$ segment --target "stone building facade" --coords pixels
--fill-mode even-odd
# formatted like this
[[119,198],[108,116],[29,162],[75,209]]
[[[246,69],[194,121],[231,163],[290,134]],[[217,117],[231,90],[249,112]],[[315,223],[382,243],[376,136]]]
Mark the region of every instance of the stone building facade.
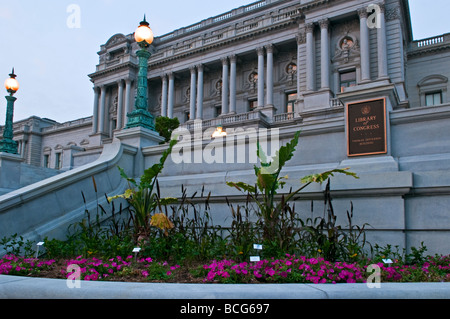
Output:
[[[288,141],[296,131],[303,131],[298,152],[286,169],[293,180],[314,171],[339,167],[351,167],[361,178],[357,181],[336,179],[333,188],[337,210],[346,211],[350,200],[359,214],[355,222],[372,224],[371,235],[375,242],[397,243],[402,247],[411,248],[425,241],[430,250],[448,253],[446,242],[450,233],[450,217],[446,209],[450,204],[450,125],[450,97],[448,93],[450,70],[450,33],[420,40],[413,39],[408,0],[261,0],[157,37],[151,46],[148,74],[149,111],[155,116],[177,117],[187,132],[221,126],[225,129],[242,128],[277,129],[282,143]],[[101,47],[95,72],[89,75],[93,84],[93,117],[62,124],[34,117],[15,124],[15,137],[21,145],[21,155],[28,164],[69,170],[97,160],[105,147],[121,138],[127,123],[127,114],[133,110],[138,68],[137,47],[132,34],[115,34]],[[211,164],[187,162],[180,165],[172,161],[167,164],[168,169],[160,184],[163,191],[176,198],[181,184],[196,189],[209,188],[214,199],[216,219],[225,223],[226,198],[240,198],[224,186],[225,181],[236,179],[251,181],[253,164],[246,163],[226,164],[220,161]],[[165,146],[140,146],[144,167],[149,167],[159,158]],[[382,125],[384,135],[359,140],[354,133],[360,130],[371,130]],[[318,185],[306,193],[305,200],[318,200],[322,190]],[[364,126],[354,127],[352,107],[364,104],[354,122],[368,122]],[[382,116],[369,114],[375,109],[383,110]],[[382,149],[372,149],[375,140],[379,140]],[[350,149],[350,144],[358,144],[356,153]],[[369,124],[376,118],[384,120],[375,124]],[[374,102],[383,102],[380,109]]]

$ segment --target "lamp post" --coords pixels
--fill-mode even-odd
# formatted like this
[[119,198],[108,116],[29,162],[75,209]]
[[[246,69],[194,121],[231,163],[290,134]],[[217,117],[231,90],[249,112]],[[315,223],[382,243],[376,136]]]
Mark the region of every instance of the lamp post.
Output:
[[137,53],[139,60],[139,68],[137,88],[137,94],[135,102],[135,108],[132,112],[127,114],[129,120],[126,128],[143,127],[155,131],[154,118],[147,110],[148,104],[147,73],[148,75],[148,60],[152,54],[147,50],[153,41],[153,33],[149,26],[149,24],[146,20],[144,14],[144,20],[141,22],[134,35],[136,41],[141,48]]
[[13,140],[13,121],[14,103],[16,100],[16,98],[12,96],[17,92],[19,88],[19,84],[14,73],[14,68],[13,68],[9,78],[5,82],[5,87],[7,91],[10,95],[5,97],[7,101],[7,105],[6,118],[5,125],[3,133],[3,138],[0,142],[0,152],[3,152],[13,154],[18,154],[18,143]]

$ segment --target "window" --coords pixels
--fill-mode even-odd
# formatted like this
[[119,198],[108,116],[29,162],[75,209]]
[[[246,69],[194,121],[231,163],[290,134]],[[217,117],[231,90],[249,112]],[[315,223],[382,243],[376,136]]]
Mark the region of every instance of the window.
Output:
[[189,111],[185,111],[184,114],[184,122],[188,122],[190,119],[190,113]]
[[432,106],[442,104],[442,93],[440,92],[435,92],[433,93],[429,93],[425,94],[425,105],[428,106]]
[[44,162],[43,164],[44,168],[49,168],[49,163],[50,165],[49,161],[50,155],[46,154],[45,156],[44,154]]
[[220,106],[215,106],[214,111],[214,116],[217,117],[221,115],[222,111],[222,107]]
[[352,87],[356,86],[356,71],[354,70],[350,71],[342,72],[340,74],[340,91],[343,92],[345,91],[345,88]]
[[290,93],[288,94],[287,95],[287,100],[286,109],[286,113],[293,113],[294,111],[294,106],[295,102],[297,99],[297,93]]
[[422,106],[430,106],[439,105],[447,102],[448,100],[447,94],[448,86],[448,78],[442,75],[437,74],[433,74],[425,77],[417,84],[419,90],[420,104]]
[[249,112],[253,111],[257,108],[258,104],[257,106],[257,101],[256,99],[252,99],[248,101],[248,110]]
[[62,158],[61,153],[56,153],[55,156],[56,154],[55,165],[55,169],[59,169],[58,170],[62,168]]

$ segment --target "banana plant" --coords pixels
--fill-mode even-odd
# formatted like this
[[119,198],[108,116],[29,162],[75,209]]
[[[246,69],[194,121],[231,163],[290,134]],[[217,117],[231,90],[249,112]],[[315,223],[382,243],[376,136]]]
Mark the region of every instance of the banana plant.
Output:
[[123,168],[118,167],[121,177],[127,180],[129,187],[123,194],[111,197],[108,197],[108,201],[110,202],[116,199],[125,199],[131,207],[132,214],[136,237],[146,238],[150,234],[151,220],[152,216],[157,208],[177,202],[177,199],[169,197],[165,198],[160,198],[159,186],[157,180],[158,175],[160,174],[164,167],[165,162],[178,140],[171,140],[168,147],[163,153],[159,162],[145,170],[143,174],[137,182],[136,179],[128,177]]
[[281,176],[281,172],[286,163],[293,157],[299,141],[300,132],[296,132],[292,140],[278,150],[270,163],[262,149],[260,144],[257,145],[257,155],[260,161],[261,166],[254,166],[256,181],[255,185],[251,185],[243,182],[227,182],[228,186],[233,187],[251,197],[258,208],[257,213],[262,220],[263,224],[263,238],[270,241],[276,239],[276,227],[280,220],[280,215],[284,210],[288,209],[288,204],[295,196],[309,185],[313,183],[322,183],[332,176],[336,173],[340,173],[358,178],[355,173],[349,172],[349,168],[339,169],[335,169],[320,173],[307,176],[301,179],[301,186],[295,190],[291,190],[287,193],[283,194],[280,201],[276,201],[276,197],[280,189],[282,189],[286,183],[287,176]]

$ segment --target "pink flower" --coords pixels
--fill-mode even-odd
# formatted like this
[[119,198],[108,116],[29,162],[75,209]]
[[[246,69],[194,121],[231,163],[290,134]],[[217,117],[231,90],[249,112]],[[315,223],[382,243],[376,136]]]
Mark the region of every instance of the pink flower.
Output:
[[148,275],[148,271],[144,271],[146,270],[142,271],[142,274],[145,278],[148,277],[149,273]]

